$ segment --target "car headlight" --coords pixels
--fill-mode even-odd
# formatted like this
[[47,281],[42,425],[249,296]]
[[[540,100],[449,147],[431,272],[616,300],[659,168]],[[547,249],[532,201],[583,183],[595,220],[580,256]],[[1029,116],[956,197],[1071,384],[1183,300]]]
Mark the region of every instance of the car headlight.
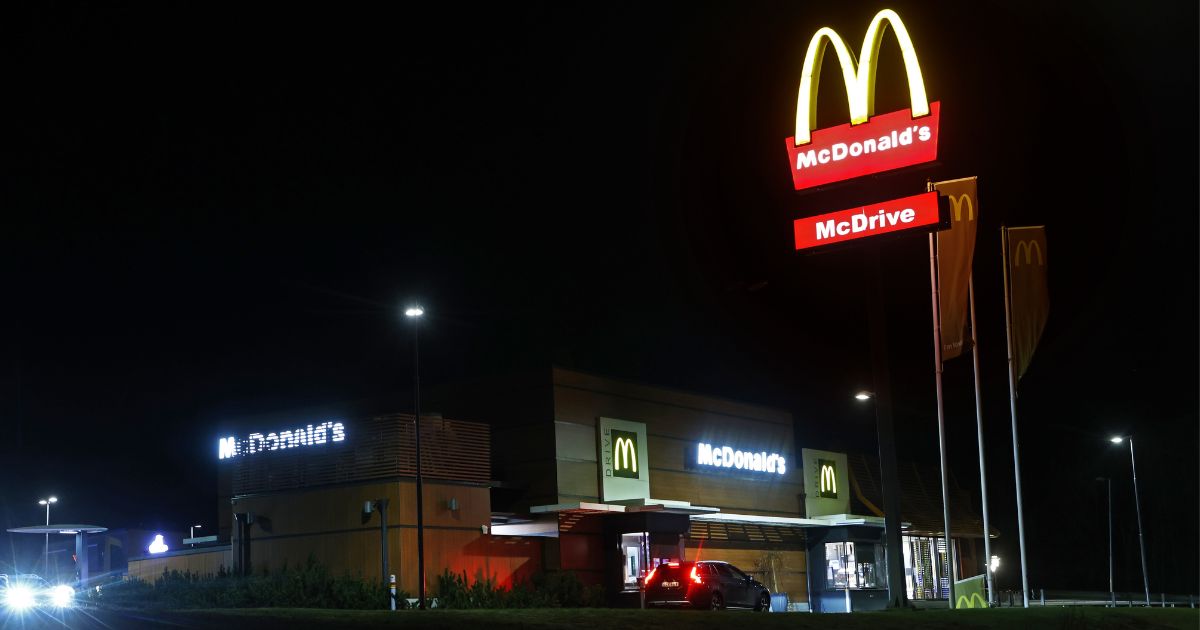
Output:
[[5,606],[16,611],[21,611],[35,606],[35,599],[34,592],[26,586],[14,585],[5,590]]
[[59,585],[50,589],[50,602],[54,607],[61,608],[70,607],[74,602],[75,592],[72,587],[65,585]]

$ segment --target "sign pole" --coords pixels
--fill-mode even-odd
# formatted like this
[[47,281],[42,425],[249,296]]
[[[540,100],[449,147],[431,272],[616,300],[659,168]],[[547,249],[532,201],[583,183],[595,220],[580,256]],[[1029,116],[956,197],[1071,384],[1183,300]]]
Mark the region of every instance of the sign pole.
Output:
[[1022,492],[1019,456],[1019,448],[1016,401],[1016,379],[1013,352],[1010,287],[1008,269],[1008,229],[1002,225],[1001,229],[1002,243],[1002,255],[1007,352],[1008,375],[1010,390],[1010,405],[1016,497],[1021,569],[1023,606],[1028,609],[1029,602]]
[[970,313],[972,352],[974,368],[974,380],[980,477],[981,481],[981,495],[984,537],[985,558],[984,569],[987,581],[988,597],[989,603],[995,594],[994,579],[993,573],[990,569],[991,556],[990,537],[990,525],[987,489],[981,395],[980,362],[977,338],[977,327],[975,313],[975,293],[972,273],[968,280],[969,309]]
[[881,472],[885,529],[885,548],[890,608],[905,608],[908,604],[902,553],[901,503],[890,385],[890,375],[887,358],[885,302],[878,244],[866,248],[868,262],[866,273],[873,275],[873,286],[868,291],[868,313],[875,400],[877,438]]
[[942,379],[943,364],[941,351],[940,300],[937,273],[937,258],[936,233],[930,232],[929,237],[931,289],[935,371],[940,468],[942,493],[944,534],[949,567],[947,592],[949,609],[954,609],[954,581],[956,577],[956,561],[951,533],[948,506],[948,478],[947,473]]

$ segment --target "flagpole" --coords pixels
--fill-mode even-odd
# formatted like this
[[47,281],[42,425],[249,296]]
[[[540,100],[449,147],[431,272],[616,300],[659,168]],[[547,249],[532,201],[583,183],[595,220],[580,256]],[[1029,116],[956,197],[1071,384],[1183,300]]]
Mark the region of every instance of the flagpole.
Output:
[[980,363],[977,338],[977,329],[975,313],[975,295],[972,272],[968,280],[969,307],[970,311],[972,352],[974,367],[974,379],[980,476],[981,482],[981,496],[983,520],[985,561],[984,566],[987,583],[989,606],[995,594],[993,573],[990,569],[991,556],[990,545],[990,525],[988,503],[981,396]]
[[[931,232],[929,236],[931,289],[935,368],[935,374],[940,466],[943,509],[944,532],[946,545],[946,554],[949,561],[948,582],[948,609],[954,609],[954,582],[956,575],[956,561],[951,533],[948,506],[948,492],[942,380],[943,367],[940,316],[940,301],[937,272],[937,260],[936,233]],[[932,191],[932,182],[926,186]]]
[[1022,492],[1019,455],[1016,398],[1016,377],[1013,354],[1012,324],[1008,252],[1008,228],[1001,226],[1002,252],[1007,353],[1008,377],[1010,389],[1010,408],[1012,428],[1014,467],[1021,570],[1023,604],[1024,608],[1029,608],[1029,600]]

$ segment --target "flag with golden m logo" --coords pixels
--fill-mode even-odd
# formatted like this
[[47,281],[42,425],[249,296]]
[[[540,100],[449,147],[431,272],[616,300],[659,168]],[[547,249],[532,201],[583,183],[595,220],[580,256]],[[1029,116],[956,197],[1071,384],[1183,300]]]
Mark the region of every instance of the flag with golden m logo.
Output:
[[1007,228],[1007,259],[1011,305],[1011,331],[1016,375],[1018,380],[1027,370],[1048,318],[1049,304],[1047,277],[1047,248],[1044,226]]
[[942,349],[942,360],[948,360],[961,355],[968,345],[966,331],[968,319],[968,287],[971,274],[978,218],[977,177],[969,177],[935,183],[934,187],[941,195],[949,198],[951,214],[951,229],[937,233],[938,268]]

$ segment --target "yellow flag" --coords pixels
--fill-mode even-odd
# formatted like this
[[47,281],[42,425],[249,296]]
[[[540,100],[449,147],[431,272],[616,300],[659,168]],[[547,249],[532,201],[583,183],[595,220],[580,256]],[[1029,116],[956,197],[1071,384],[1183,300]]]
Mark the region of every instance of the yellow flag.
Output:
[[1007,228],[1008,240],[1007,258],[1011,301],[1011,333],[1017,379],[1021,378],[1027,370],[1048,318],[1049,304],[1047,277],[1047,246],[1044,226]]
[[965,333],[968,320],[968,289],[971,273],[978,220],[977,177],[970,177],[934,183],[934,187],[941,195],[949,198],[951,213],[951,228],[937,233],[938,270],[939,282],[942,352],[942,360],[948,360],[961,355],[968,346]]

